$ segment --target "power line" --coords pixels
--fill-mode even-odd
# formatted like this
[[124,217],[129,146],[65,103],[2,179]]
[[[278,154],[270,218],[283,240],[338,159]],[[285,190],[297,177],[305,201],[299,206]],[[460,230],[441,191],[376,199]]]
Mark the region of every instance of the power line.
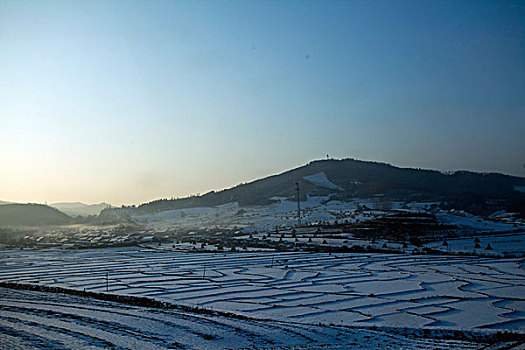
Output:
[[300,205],[300,191],[299,182],[296,182],[297,201],[297,215],[298,225],[301,225]]

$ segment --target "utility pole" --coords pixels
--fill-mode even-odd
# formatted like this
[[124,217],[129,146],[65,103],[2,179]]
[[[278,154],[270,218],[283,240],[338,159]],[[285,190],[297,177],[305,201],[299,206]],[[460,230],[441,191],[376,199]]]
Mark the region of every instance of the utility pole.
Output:
[[206,267],[206,263],[204,263],[203,272],[203,278],[202,276],[203,280],[205,277]]
[[300,205],[300,191],[299,182],[296,182],[297,201],[297,213],[298,225],[301,225]]
[[106,272],[106,291],[108,294],[109,290],[109,279],[108,272]]

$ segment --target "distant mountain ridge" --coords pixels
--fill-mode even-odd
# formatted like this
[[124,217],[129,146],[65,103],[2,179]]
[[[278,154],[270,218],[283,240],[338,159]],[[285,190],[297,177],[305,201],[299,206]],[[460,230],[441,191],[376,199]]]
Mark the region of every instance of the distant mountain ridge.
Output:
[[48,206],[50,206],[57,209],[66,214],[73,217],[78,216],[82,216],[97,215],[104,209],[111,207],[112,206],[106,203],[92,204],[90,205],[79,202],[63,202],[61,203],[53,203]]
[[[124,208],[138,214],[203,206],[214,206],[236,201],[241,206],[271,204],[270,197],[295,197],[295,183],[300,182],[302,200],[308,195],[333,195],[332,199],[347,200],[359,197],[380,196],[388,200],[425,200],[438,201],[463,209],[484,214],[492,210],[501,209],[516,211],[525,217],[525,193],[515,189],[525,187],[525,178],[495,173],[478,173],[467,171],[459,171],[451,173],[444,173],[439,171],[397,167],[384,163],[347,159],[338,160],[332,159],[313,161],[303,166],[285,172],[216,192],[212,191],[204,195],[178,199],[162,199],[143,204],[135,208]],[[100,216],[110,213],[103,210]]]

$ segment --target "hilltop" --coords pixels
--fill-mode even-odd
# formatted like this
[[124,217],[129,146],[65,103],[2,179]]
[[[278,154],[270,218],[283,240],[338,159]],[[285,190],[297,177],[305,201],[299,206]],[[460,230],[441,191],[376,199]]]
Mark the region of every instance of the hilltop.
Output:
[[[465,171],[446,173],[440,171],[397,167],[389,164],[351,159],[336,159],[313,161],[303,166],[285,172],[216,192],[212,191],[204,195],[178,199],[162,199],[143,204],[135,208],[124,208],[136,214],[143,214],[178,209],[215,206],[233,202],[238,202],[239,206],[262,205],[270,204],[273,198],[293,198],[295,194],[295,183],[300,182],[301,200],[305,200],[307,195],[331,196],[331,198],[344,201],[359,198],[381,197],[387,200],[409,201],[416,200],[441,202],[445,207],[467,210],[474,213],[486,215],[497,210],[517,211],[521,216],[525,216],[525,178],[495,173],[480,173]],[[103,210],[101,216],[108,214],[107,210]]]
[[60,225],[72,223],[72,218],[56,209],[46,205],[36,204],[6,204],[0,206],[0,226],[29,226],[52,225]]
[[[104,209],[113,207],[107,203],[91,204],[87,204],[79,202],[63,202],[59,203],[52,203],[47,206],[57,209],[62,212],[72,217],[83,216],[96,216]],[[17,204],[22,204],[18,203],[4,201],[0,200],[0,205]]]

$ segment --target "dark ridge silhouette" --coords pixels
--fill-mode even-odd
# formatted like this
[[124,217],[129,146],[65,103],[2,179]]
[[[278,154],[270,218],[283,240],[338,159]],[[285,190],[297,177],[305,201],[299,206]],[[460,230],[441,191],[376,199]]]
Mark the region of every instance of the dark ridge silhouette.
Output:
[[7,204],[0,206],[0,226],[30,226],[53,225],[59,225],[68,224],[73,222],[72,218],[56,209],[46,205],[36,204]]
[[[295,197],[294,184],[300,181],[302,201],[306,198],[306,194],[317,195],[335,194],[333,199],[348,200],[358,197],[370,197],[379,195],[389,200],[430,200],[442,202],[446,205],[480,214],[487,214],[499,209],[511,210],[525,215],[525,194],[516,190],[516,186],[525,186],[525,178],[495,173],[478,173],[467,171],[460,171],[452,173],[444,173],[439,171],[396,167],[389,164],[351,159],[336,160],[335,159],[313,161],[306,165],[295,169],[216,192],[212,191],[203,195],[177,199],[160,199],[134,207],[127,208],[135,214],[142,214],[177,209],[205,206],[214,206],[236,201],[241,206],[270,204],[272,196]],[[318,174],[323,172],[331,182],[340,187],[338,190],[322,187],[304,179],[305,176]],[[101,211],[101,218],[110,217],[112,209]]]

